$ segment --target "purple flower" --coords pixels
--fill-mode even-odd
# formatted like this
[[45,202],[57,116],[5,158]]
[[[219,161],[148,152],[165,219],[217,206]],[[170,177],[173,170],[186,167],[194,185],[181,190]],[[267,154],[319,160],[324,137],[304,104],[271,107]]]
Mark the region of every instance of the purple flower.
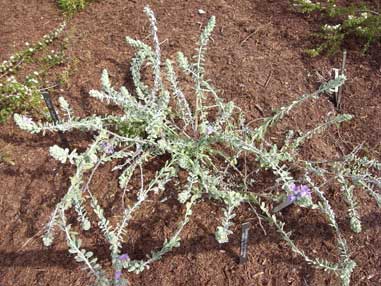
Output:
[[305,185],[301,185],[300,188],[300,192],[299,192],[301,197],[311,196],[311,192],[309,188],[307,188],[309,187]]
[[283,209],[304,197],[311,197],[311,192],[307,185],[298,185],[292,184],[288,187],[291,192],[292,193],[287,196],[287,200],[283,201],[281,204],[274,208],[274,212],[277,212]]
[[292,202],[299,199],[303,197],[311,197],[311,191],[308,186],[304,185],[299,185],[291,184],[290,187],[291,192],[292,192],[288,197],[288,201]]
[[129,260],[129,257],[127,253],[123,254],[119,256],[119,260],[124,261]]
[[112,144],[109,143],[105,141],[104,141],[100,143],[100,146],[107,155],[110,155],[114,153],[115,151]]
[[291,203],[295,201],[297,197],[294,195],[292,194],[287,196],[287,200],[290,204]]
[[114,280],[118,281],[119,280],[120,280],[122,273],[121,271],[116,271],[114,275]]

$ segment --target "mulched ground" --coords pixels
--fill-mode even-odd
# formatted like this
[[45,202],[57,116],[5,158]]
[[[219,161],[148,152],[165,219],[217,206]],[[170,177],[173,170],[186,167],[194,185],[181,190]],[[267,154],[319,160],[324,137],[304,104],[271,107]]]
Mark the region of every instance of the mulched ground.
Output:
[[[149,4],[157,15],[164,56],[170,56],[181,50],[186,54],[191,55],[201,28],[212,14],[217,17],[217,27],[208,51],[207,67],[209,75],[223,98],[235,101],[251,120],[269,115],[273,109],[282,106],[306,92],[313,91],[317,86],[318,73],[327,78],[332,67],[341,67],[341,57],[311,59],[303,56],[303,49],[311,46],[310,33],[318,27],[313,18],[305,17],[290,11],[288,1],[274,1],[246,0],[184,1],[180,0],[164,1],[105,0],[92,3],[69,21],[67,30],[70,77],[66,85],[58,87],[52,94],[55,100],[61,94],[72,104],[77,114],[82,116],[108,110],[87,95],[90,89],[99,88],[100,71],[106,67],[116,85],[130,84],[129,64],[133,51],[124,41],[126,35],[144,40],[149,33],[149,24],[142,11],[145,4]],[[68,252],[62,238],[50,248],[43,247],[40,237],[42,229],[55,205],[66,191],[71,169],[58,163],[48,156],[48,146],[61,143],[59,137],[31,135],[19,130],[11,120],[0,127],[0,147],[5,145],[16,165],[0,164],[1,189],[0,194],[0,286],[69,285],[89,285],[89,280]],[[134,285],[340,285],[336,277],[310,267],[288,249],[271,227],[265,224],[263,231],[254,215],[246,206],[237,213],[235,232],[227,245],[219,246],[213,237],[221,212],[221,205],[203,202],[194,209],[194,216],[184,232],[181,246],[140,275],[129,274],[128,279]],[[368,155],[381,159],[381,114],[378,109],[381,105],[381,76],[379,47],[375,47],[365,56],[350,48],[347,63],[347,81],[343,94],[343,112],[352,114],[356,117],[337,131],[331,130],[323,136],[313,140],[303,150],[305,157],[328,158],[345,154],[364,141]],[[32,43],[57,26],[64,18],[53,0],[8,1],[0,0],[0,61],[7,59],[13,52],[23,47],[25,42]],[[373,201],[361,195],[363,232],[355,236],[348,228],[344,204],[334,189],[328,196],[339,215],[339,222],[349,243],[352,255],[358,266],[353,275],[353,285],[381,285],[381,213]],[[169,192],[167,202],[148,204],[132,222],[125,247],[132,258],[141,258],[155,248],[172,232],[183,209],[175,200],[175,195]],[[290,208],[282,216],[297,243],[310,254],[332,259],[336,257],[333,234],[322,218],[308,212]],[[313,104],[307,104],[281,123],[280,130],[294,129],[305,130],[324,120],[328,112],[336,112],[329,98],[323,97]],[[242,265],[237,264],[240,239],[240,222],[251,221],[248,263]],[[96,233],[86,240],[89,246],[107,266],[107,247]],[[106,167],[96,182],[100,189],[115,189],[115,176]],[[71,146],[81,146],[88,136],[67,135]],[[66,67],[57,67],[51,74],[62,72]],[[198,9],[203,9],[207,14],[199,14]],[[111,204],[107,211],[113,211]]]

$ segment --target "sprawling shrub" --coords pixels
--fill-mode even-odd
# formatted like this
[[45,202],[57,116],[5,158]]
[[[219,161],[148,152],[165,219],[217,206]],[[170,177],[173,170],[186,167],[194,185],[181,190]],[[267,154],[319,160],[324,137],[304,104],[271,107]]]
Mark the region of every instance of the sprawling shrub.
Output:
[[[32,133],[81,131],[88,132],[94,136],[85,151],[71,150],[54,145],[50,149],[50,154],[63,164],[73,164],[74,172],[70,179],[70,186],[62,199],[55,207],[43,238],[45,245],[52,245],[57,227],[65,234],[69,250],[95,276],[97,285],[126,285],[122,271],[141,272],[174,248],[180,246],[181,232],[190,220],[194,206],[202,200],[213,200],[219,202],[223,216],[214,234],[219,244],[228,242],[235,211],[241,204],[250,203],[259,209],[293,250],[313,266],[336,273],[345,285],[349,285],[350,276],[356,264],[351,258],[345,239],[340,230],[324,188],[328,180],[336,179],[342,187],[339,191],[349,206],[350,225],[355,232],[361,231],[361,219],[357,211],[356,192],[363,188],[381,204],[380,195],[374,188],[381,183],[373,171],[381,169],[381,164],[374,160],[358,157],[358,149],[339,160],[305,161],[298,153],[299,147],[307,140],[331,126],[351,119],[350,115],[327,116],[327,121],[298,136],[290,131],[281,148],[271,142],[267,135],[269,129],[294,109],[309,100],[317,100],[323,93],[330,92],[344,83],[346,77],[342,75],[321,85],[316,92],[304,96],[281,108],[255,128],[246,122],[243,112],[232,102],[224,102],[207,78],[204,68],[206,48],[216,21],[213,16],[202,32],[198,42],[195,55],[189,58],[181,52],[177,54],[177,65],[170,59],[162,60],[154,13],[146,6],[145,11],[150,20],[154,47],[128,37],[126,42],[137,51],[131,65],[131,74],[135,88],[132,92],[123,87],[117,89],[113,87],[107,71],[103,71],[101,78],[102,90],[92,90],[89,95],[106,103],[119,106],[121,113],[102,116],[96,114],[81,119],[75,116],[67,101],[62,96],[59,100],[61,110],[67,116],[58,124],[36,122],[25,116],[15,114],[14,118],[19,127]],[[146,259],[137,260],[127,254],[124,243],[128,238],[126,230],[135,213],[149,199],[155,199],[154,194],[161,194],[169,191],[166,187],[169,182],[176,190],[179,202],[184,205],[184,213],[172,235],[163,239],[162,247],[149,253]],[[282,207],[271,208],[280,201],[283,206],[291,204],[320,211],[334,231],[340,256],[336,263],[313,257],[303,251],[293,242],[291,233],[285,230],[285,224],[276,218],[276,211],[280,211]],[[109,192],[110,190],[96,190],[91,183],[100,167],[114,161],[113,170],[119,174],[118,181],[121,193],[131,192],[136,195],[136,201],[124,207],[123,211],[112,215],[113,222],[107,217],[96,192]],[[71,218],[74,211],[82,231],[91,232],[97,224],[109,246],[114,273],[110,276],[102,267],[93,253],[84,249],[80,237],[80,230]],[[263,170],[273,173],[275,191],[262,196],[259,192],[250,191],[256,186],[249,173]],[[249,157],[256,161],[256,170],[241,169],[238,163]],[[146,165],[155,161],[161,162],[161,166],[153,177],[146,172]],[[180,69],[188,78],[181,87],[177,75]],[[186,175],[186,180],[179,178],[179,171]],[[298,170],[296,178],[290,169]],[[145,74],[150,67],[153,73]],[[187,97],[184,90],[190,91]],[[190,81],[194,88],[188,87]]]

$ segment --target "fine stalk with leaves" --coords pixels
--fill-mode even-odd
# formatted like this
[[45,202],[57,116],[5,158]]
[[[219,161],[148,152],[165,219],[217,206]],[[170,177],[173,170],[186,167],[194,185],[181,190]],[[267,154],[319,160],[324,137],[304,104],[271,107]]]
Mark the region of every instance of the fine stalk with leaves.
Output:
[[[138,273],[143,271],[174,248],[180,246],[181,234],[191,218],[194,206],[202,200],[212,200],[220,203],[222,217],[215,233],[216,240],[220,243],[228,243],[231,232],[236,209],[246,203],[256,206],[277,230],[293,251],[300,255],[312,266],[336,273],[344,285],[349,285],[350,276],[356,264],[351,258],[345,239],[338,226],[335,214],[322,187],[329,176],[336,178],[341,185],[340,191],[349,207],[348,213],[357,233],[360,219],[357,209],[359,205],[355,196],[355,190],[365,189],[373,198],[380,199],[375,187],[381,182],[371,169],[380,169],[380,162],[358,157],[356,151],[335,164],[304,161],[298,154],[299,147],[313,136],[332,126],[350,120],[350,115],[331,116],[327,121],[299,136],[291,132],[281,148],[268,140],[267,132],[293,110],[307,101],[316,100],[323,94],[330,92],[345,83],[346,77],[342,75],[321,85],[317,91],[306,95],[281,108],[257,127],[251,127],[240,108],[232,102],[224,102],[207,78],[204,67],[206,50],[215,24],[215,17],[211,18],[201,34],[197,44],[196,53],[191,58],[180,52],[176,56],[177,66],[172,59],[162,59],[156,19],[150,8],[146,7],[145,12],[150,21],[153,46],[128,37],[126,42],[137,51],[131,63],[131,73],[135,90],[113,87],[108,72],[104,70],[101,77],[102,90],[90,90],[90,96],[108,104],[118,105],[122,113],[99,116],[95,115],[83,118],[76,117],[65,98],[59,97],[60,108],[65,115],[58,124],[37,122],[28,117],[17,114],[13,117],[19,127],[32,133],[63,132],[78,130],[92,134],[94,138],[83,152],[53,145],[49,150],[51,155],[61,163],[73,165],[74,172],[70,179],[70,187],[53,211],[43,239],[45,245],[51,246],[58,228],[64,233],[70,253],[74,254],[77,261],[83,263],[96,280],[96,285],[127,285],[123,270]],[[179,202],[184,205],[183,214],[171,236],[164,239],[162,247],[154,250],[144,259],[135,259],[127,254],[124,243],[128,241],[127,228],[136,213],[147,201],[167,192],[166,185],[171,182],[175,186]],[[338,261],[330,261],[307,254],[294,243],[291,234],[285,230],[285,224],[278,219],[271,207],[282,198],[291,204],[320,211],[332,228],[339,253]],[[132,192],[136,198],[135,202],[125,205],[123,211],[108,218],[97,195],[98,190],[91,182],[100,167],[113,162],[113,171],[118,172],[118,182],[121,193]],[[281,197],[276,193],[264,197],[250,190],[252,186],[236,163],[247,156],[254,157],[258,170],[272,171],[277,190],[283,193]],[[109,246],[113,272],[111,276],[99,263],[94,253],[85,249],[80,236],[80,231],[91,232],[95,227],[99,228]],[[146,172],[146,166],[155,161],[163,162],[153,177]],[[180,84],[178,74],[181,70],[192,81],[193,87]],[[300,168],[302,175],[297,178],[292,175],[291,168]],[[152,69],[151,83],[144,75],[147,66]],[[78,226],[70,219],[75,211]],[[186,174],[186,180],[180,180],[179,171]],[[243,184],[231,183],[238,178]],[[190,95],[183,90],[192,90]]]

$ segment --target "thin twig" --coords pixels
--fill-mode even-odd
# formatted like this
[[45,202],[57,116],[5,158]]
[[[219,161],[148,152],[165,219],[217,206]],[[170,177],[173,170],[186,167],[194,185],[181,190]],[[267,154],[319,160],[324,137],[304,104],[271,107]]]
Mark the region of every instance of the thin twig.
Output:
[[265,83],[264,88],[266,89],[271,79],[273,72],[273,70],[270,70],[270,72]]
[[262,108],[257,104],[255,104],[254,107],[260,112],[262,116],[264,116],[264,112]]
[[240,46],[244,46],[242,45],[254,35],[262,29],[271,24],[271,22],[264,24],[259,26],[251,33],[243,40],[240,42]]
[[242,41],[241,40],[240,46],[241,46],[252,36],[259,30],[257,29],[256,29],[251,33]]
[[88,180],[84,186],[83,187],[81,191],[81,192],[85,192],[89,190],[89,186],[94,176],[96,171],[102,162],[103,157],[101,160],[100,158],[94,167],[90,175]]
[[267,233],[263,226],[261,222],[261,218],[257,212],[256,211],[253,205],[249,202],[249,204],[253,211],[257,217],[258,219],[259,225],[264,233],[265,236],[267,236]]
[[53,85],[39,89],[39,91],[44,91],[52,89],[60,85],[56,84],[54,85]]
[[19,249],[17,252],[18,253],[22,250],[33,240],[42,233],[43,229],[42,229],[39,231],[25,242]]

